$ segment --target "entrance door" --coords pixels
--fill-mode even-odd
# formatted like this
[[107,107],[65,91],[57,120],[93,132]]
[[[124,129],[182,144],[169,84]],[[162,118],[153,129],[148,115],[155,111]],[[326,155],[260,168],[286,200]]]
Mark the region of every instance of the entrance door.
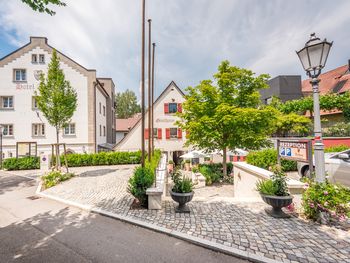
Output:
[[182,159],[179,157],[185,153],[182,151],[174,151],[173,154],[173,160],[175,164],[176,165],[180,165],[182,160]]

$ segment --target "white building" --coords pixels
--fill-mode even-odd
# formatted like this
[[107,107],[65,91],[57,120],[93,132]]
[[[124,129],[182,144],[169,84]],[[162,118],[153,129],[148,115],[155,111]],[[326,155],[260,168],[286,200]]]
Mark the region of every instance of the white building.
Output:
[[[172,81],[157,99],[154,104],[154,144],[155,148],[159,149],[168,154],[169,159],[173,159],[176,163],[178,161],[178,157],[188,150],[184,145],[186,141],[186,133],[176,126],[175,123],[179,118],[174,113],[182,111],[182,103],[185,101],[184,94],[174,82]],[[137,123],[115,147],[115,151],[133,151],[141,149],[141,119]],[[148,114],[146,111],[145,118],[145,139],[146,151],[148,148],[148,140],[149,133],[148,128]]]
[[[50,126],[41,112],[37,110],[34,93],[39,84],[39,77],[42,72],[46,75],[53,49],[48,43],[46,38],[40,37],[31,37],[29,43],[10,54],[0,60],[0,125],[4,126],[3,137],[3,154],[5,158],[26,155],[35,155],[41,152],[50,152],[52,143],[56,143],[55,131],[54,127]],[[60,65],[67,79],[76,91],[78,99],[77,108],[68,126],[60,132],[60,142],[65,143],[69,152],[95,152],[99,150],[107,150],[112,147],[115,142],[114,100],[115,86],[111,78],[97,78],[95,70],[87,69],[63,54],[57,51],[60,61]]]

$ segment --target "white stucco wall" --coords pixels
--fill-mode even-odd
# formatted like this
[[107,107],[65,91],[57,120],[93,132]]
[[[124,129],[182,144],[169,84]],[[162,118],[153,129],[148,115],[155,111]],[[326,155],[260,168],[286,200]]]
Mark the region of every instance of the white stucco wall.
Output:
[[[179,119],[173,114],[164,114],[164,103],[183,103],[185,99],[178,89],[171,85],[165,92],[158,100],[154,107],[154,128],[162,128],[162,139],[154,139],[155,148],[160,149],[169,153],[176,151],[185,151],[188,149],[183,145],[186,141],[186,136],[185,131],[182,131],[182,139],[173,138],[175,139],[166,139],[166,128],[178,127],[174,123]],[[141,147],[141,121],[136,124],[136,125],[122,141],[117,145],[116,150],[128,151],[139,150]],[[147,111],[145,121],[145,127],[148,128],[148,113]],[[148,140],[145,140],[146,150],[148,146]]]
[[[0,110],[0,124],[13,124],[14,130],[14,136],[10,138],[4,137],[3,141],[5,157],[8,157],[8,153],[12,152],[15,157],[15,150],[16,142],[38,142],[38,152],[50,150],[50,144],[56,142],[55,129],[49,125],[43,114],[32,109],[32,97],[40,82],[34,76],[34,70],[42,70],[46,75],[48,64],[51,59],[51,55],[47,52],[37,46],[36,48],[9,63],[3,67],[0,67],[0,96],[13,96],[14,102],[14,110]],[[77,108],[72,118],[72,123],[76,124],[76,134],[73,136],[63,136],[60,130],[60,142],[67,143],[69,148],[77,152],[81,152],[87,150],[88,140],[88,78],[61,61],[61,67],[65,74],[66,78],[77,92],[78,100]],[[32,123],[45,123],[46,134],[42,137],[36,137],[32,136]],[[17,83],[13,81],[13,69],[26,69],[27,81],[23,83]],[[32,63],[32,54],[41,54],[45,54],[45,63]]]
[[[106,99],[105,97],[99,89],[97,87],[96,92],[96,143],[97,145],[101,144],[106,143],[107,139],[107,133],[106,117],[106,113],[104,116],[103,111],[104,106],[106,110]],[[104,136],[103,130],[103,127],[105,127],[106,132]],[[100,103],[101,105],[101,113],[100,110]],[[100,132],[100,125],[101,127],[101,135]]]

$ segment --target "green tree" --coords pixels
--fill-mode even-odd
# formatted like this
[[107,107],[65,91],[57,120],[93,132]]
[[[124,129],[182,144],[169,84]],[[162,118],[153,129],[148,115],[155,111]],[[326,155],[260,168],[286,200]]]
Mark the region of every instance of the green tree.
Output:
[[116,94],[116,106],[117,104],[116,112],[117,118],[122,118],[120,119],[128,118],[132,117],[135,114],[141,112],[141,108],[138,104],[137,102],[137,98],[134,92],[127,89],[125,92],[119,93]]
[[[38,107],[48,121],[56,130],[56,143],[59,144],[59,132],[63,127],[69,123],[77,107],[77,93],[70,85],[69,81],[65,80],[65,76],[62,69],[60,67],[60,62],[55,50],[53,50],[52,57],[48,67],[47,79],[42,73],[40,80],[40,84],[38,90],[35,95]],[[59,157],[59,147],[56,147],[56,165],[60,166]]]
[[47,6],[50,4],[60,6],[65,6],[67,5],[63,2],[59,0],[21,0],[21,1],[29,6],[35,11],[41,12],[42,13],[46,13],[52,16],[53,15],[55,15],[55,11],[54,11]]
[[265,74],[257,76],[251,71],[237,67],[231,66],[228,61],[224,61],[218,66],[218,71],[214,76],[214,81],[210,80],[203,80],[197,87],[188,87],[187,90],[186,100],[183,104],[183,113],[178,114],[181,119],[177,124],[182,128],[188,132],[188,137],[187,144],[197,146],[198,148],[210,150],[221,149],[223,152],[223,167],[224,177],[227,176],[226,154],[228,149],[242,148],[247,149],[257,149],[269,144],[267,139],[274,131],[277,111],[271,107],[261,107],[260,100],[259,90],[268,87],[266,83],[269,76]]

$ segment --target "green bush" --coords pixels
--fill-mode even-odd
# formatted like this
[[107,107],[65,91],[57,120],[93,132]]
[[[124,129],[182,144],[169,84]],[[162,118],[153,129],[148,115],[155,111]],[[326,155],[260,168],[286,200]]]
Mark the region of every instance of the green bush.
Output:
[[182,177],[181,178],[181,173],[178,171],[177,171],[172,174],[172,179],[174,183],[174,185],[172,189],[173,192],[180,193],[191,193],[193,189],[193,187],[192,180],[188,178]]
[[233,164],[231,163],[227,163],[227,171],[228,177],[224,179],[223,172],[223,164],[221,163],[212,163],[210,164],[199,164],[199,171],[206,179],[206,185],[210,185],[213,183],[223,181],[230,183],[232,183],[232,178],[230,175],[232,172],[233,168]]
[[43,185],[46,189],[54,186],[61,182],[65,181],[73,177],[75,175],[72,173],[65,173],[65,174],[58,171],[53,171],[41,177],[41,179],[43,183]]
[[350,134],[350,123],[340,122],[339,122],[328,128],[324,129],[323,134],[324,137],[342,137],[349,136]]
[[20,158],[8,158],[3,161],[3,168],[7,170],[22,170],[39,169],[40,167],[40,162],[39,157],[24,157]]
[[[277,163],[277,150],[273,149],[266,149],[258,151],[252,152],[251,152],[247,155],[246,160],[247,163],[264,169],[269,170],[269,168],[275,166]],[[291,171],[297,171],[297,162],[283,159],[281,161],[281,167],[284,172]]]
[[[135,152],[105,152],[86,154],[66,154],[68,166],[71,167],[92,166],[105,165],[110,165],[133,164],[139,164],[141,161],[141,151]],[[64,156],[61,156],[61,164],[65,164]]]
[[129,180],[128,188],[128,192],[130,193],[139,201],[140,205],[146,207],[147,205],[147,197],[146,192],[147,188],[151,187],[154,181],[154,174],[152,170],[148,167],[143,168],[139,166],[140,167],[136,167],[133,175]]
[[349,149],[350,147],[345,145],[333,145],[335,146],[326,147],[325,150],[326,153],[330,153],[341,152]]
[[329,214],[333,219],[339,220],[343,220],[347,217],[350,218],[350,189],[344,187],[340,185],[332,184],[328,182],[319,183],[315,182],[309,181],[307,188],[304,192],[302,198],[302,204],[304,211],[305,215],[310,219],[317,220],[320,212],[325,212]]

